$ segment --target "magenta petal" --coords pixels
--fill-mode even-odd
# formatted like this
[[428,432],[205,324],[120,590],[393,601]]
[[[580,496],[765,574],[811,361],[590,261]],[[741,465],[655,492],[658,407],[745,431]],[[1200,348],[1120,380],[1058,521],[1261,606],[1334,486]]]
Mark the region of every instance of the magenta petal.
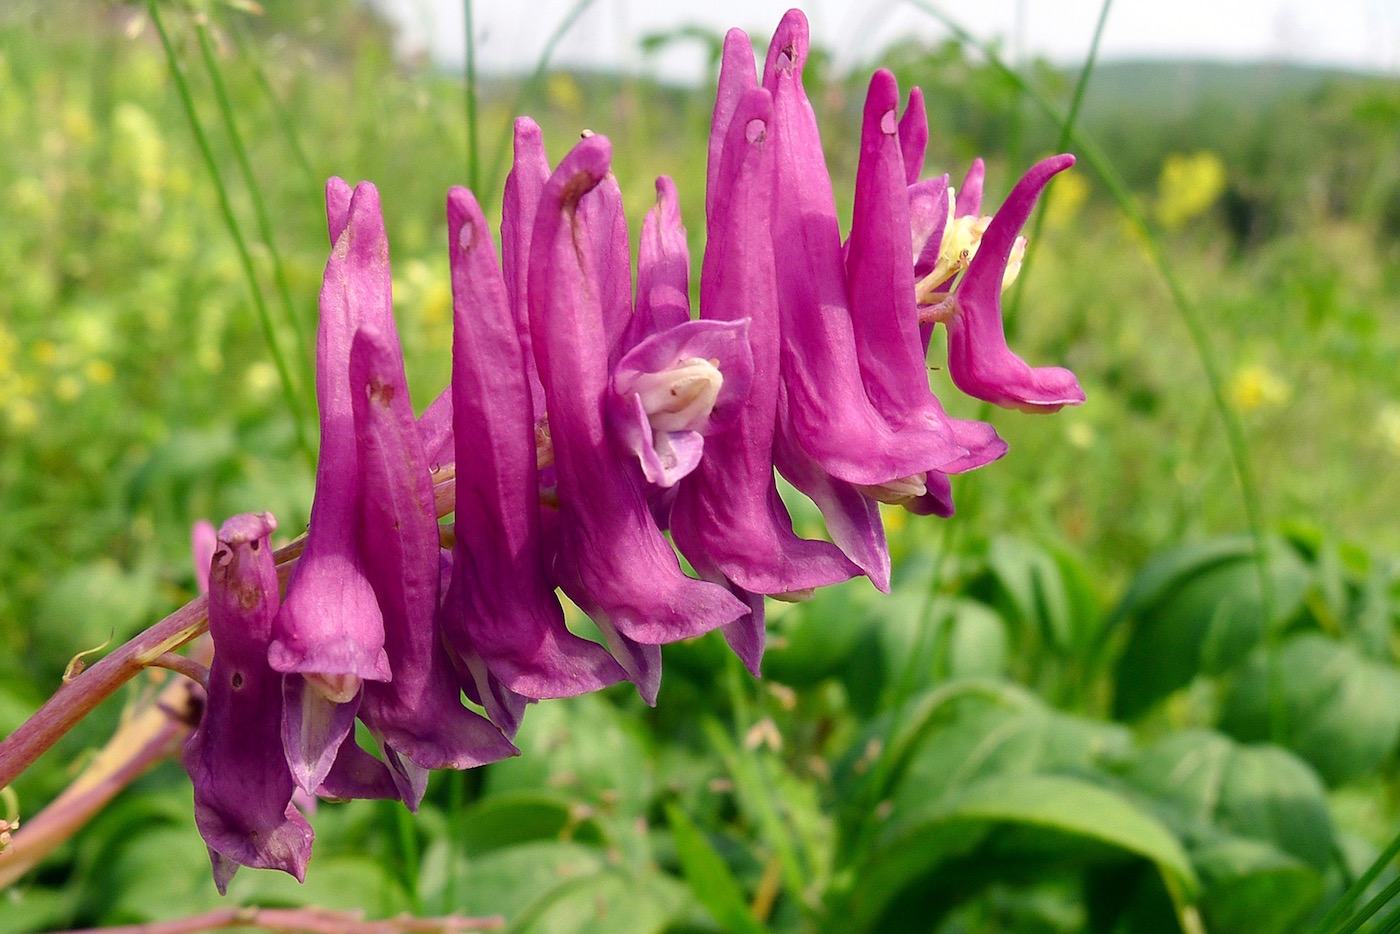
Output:
[[734,27],[726,34],[723,46],[708,149],[706,196],[706,222],[715,215],[717,208],[716,200],[722,192],[717,180],[720,171],[723,148],[734,113],[745,93],[758,86],[753,45],[748,34]]
[[[774,116],[767,134],[775,151],[777,187],[773,199],[773,240],[777,257],[779,306],[782,314],[782,379],[788,399],[787,415],[793,422],[793,434],[812,458],[833,476],[860,485],[878,485],[940,467],[963,454],[943,432],[915,427],[892,428],[871,404],[863,388],[848,303],[836,209],[814,114],[800,82],[808,47],[806,18],[794,9],[785,16],[770,45],[763,84],[773,95]],[[901,236],[909,236],[907,223]]]
[[940,256],[943,237],[948,217],[948,175],[926,180],[908,186],[908,197],[914,264],[914,279],[916,283],[932,272]]
[[222,894],[238,865],[284,870],[302,881],[312,842],[312,829],[290,803],[294,787],[280,738],[282,679],[265,661],[272,620],[278,606],[278,580],[268,537],[277,525],[269,513],[235,516],[220,528],[210,579],[209,630],[216,651],[210,668],[207,701],[200,725],[185,745],[183,760],[193,782],[196,823],[209,848],[217,885]]
[[947,417],[930,389],[924,348],[921,340],[908,245],[911,227],[906,179],[895,117],[899,94],[893,74],[882,69],[872,76],[865,106],[852,227],[847,246],[846,269],[856,347],[863,381],[871,402],[891,426],[911,426],[940,435],[953,453],[940,468],[967,457],[967,451],[957,444]]
[[907,185],[914,186],[921,177],[929,136],[929,129],[923,95],[920,88],[914,87],[909,91],[907,107],[899,123],[898,132],[903,164],[905,168]]
[[[376,188],[364,182],[356,189],[327,265],[320,303],[321,316],[317,339],[317,397],[320,410],[321,446],[317,469],[316,488],[305,549],[288,583],[286,600],[274,621],[269,661],[275,670],[341,682],[350,694],[357,679],[388,680],[391,674],[383,646],[383,620],[358,555],[356,535],[360,491],[349,375],[350,344],[355,331],[366,324],[378,327],[396,341],[391,308],[388,248]],[[334,232],[337,212],[334,181],[328,187],[328,214]]]
[[925,476],[926,494],[903,504],[905,509],[916,515],[932,515],[944,518],[950,517],[955,513],[950,479],[948,475],[937,472],[930,472]]
[[419,436],[431,471],[454,462],[455,455],[452,422],[451,387],[449,386],[439,394],[418,419],[417,423]]
[[690,254],[680,212],[676,186],[670,178],[661,175],[656,181],[657,202],[644,218],[639,245],[636,296],[629,343],[634,344],[649,335],[690,321],[689,278]]
[[528,268],[532,231],[541,193],[550,173],[540,127],[528,117],[518,117],[514,124],[514,161],[504,186],[501,227],[501,259],[509,310],[517,331],[519,344],[524,349],[523,364],[530,389],[534,417],[537,422],[544,414],[544,396],[532,350],[527,308]]
[[284,749],[291,772],[299,788],[311,795],[324,782],[334,764],[341,746],[350,736],[363,695],[362,684],[349,697],[332,699],[314,686],[309,678],[294,674],[284,676],[281,721]]
[[350,736],[340,746],[333,764],[323,783],[315,790],[318,797],[332,800],[371,799],[401,799],[414,811],[421,796],[412,799],[397,786],[389,768],[381,761],[361,748]]
[[[586,693],[621,680],[625,673],[601,646],[569,633],[545,565],[540,525],[539,488],[531,400],[522,365],[523,351],[514,328],[489,231],[478,203],[466,189],[453,188],[448,197],[448,223],[454,298],[453,382],[455,431],[458,441],[456,487],[456,537],[451,582],[442,617],[447,640],[471,674],[488,710],[510,719],[508,700],[483,680],[488,673],[510,691],[526,698],[556,698]],[[551,407],[551,421],[557,441],[559,427]]]
[[985,174],[985,162],[979,157],[973,160],[961,187],[957,189],[955,203],[955,217],[976,216],[980,212]]
[[[752,381],[731,428],[706,439],[706,454],[696,471],[681,484],[671,514],[672,532],[679,548],[702,574],[722,577],[750,594],[781,593],[823,586],[850,578],[858,571],[832,544],[797,537],[773,481],[773,444],[779,394],[780,346],[776,269],[768,218],[772,210],[774,153],[766,132],[772,113],[771,97],[764,89],[752,89],[736,105],[723,148],[723,160],[714,178],[716,210],[710,215],[702,281],[701,325],[748,319],[748,342],[751,349]],[[751,630],[762,625],[761,596],[758,610],[726,626],[725,633],[752,670],[757,668],[764,640]]]
[[766,625],[764,595],[747,592],[731,584],[729,589],[749,606],[749,614],[725,625],[721,631],[727,643],[744,664],[747,670],[756,678],[761,676],[761,663],[766,641]]
[[531,328],[547,401],[556,462],[560,508],[558,578],[567,593],[598,622],[639,643],[662,644],[701,634],[743,615],[747,609],[723,588],[685,576],[675,554],[651,517],[639,468],[617,458],[610,445],[604,413],[610,370],[604,323],[609,280],[626,276],[625,270],[598,270],[599,257],[614,263],[627,252],[601,242],[610,220],[592,201],[605,208],[612,202],[607,180],[611,147],[605,137],[593,136],[579,142],[546,184],[532,240],[529,294]]
[[386,647],[396,677],[389,683],[366,682],[360,715],[386,752],[403,756],[422,769],[470,768],[513,755],[518,751],[488,721],[461,705],[457,680],[441,640],[437,620],[440,581],[439,534],[432,483],[413,417],[400,347],[376,329],[366,327],[355,335],[350,366],[361,475],[364,484],[360,546],[368,575],[384,615]]
[[1073,156],[1061,155],[1041,161],[1018,182],[983,234],[977,253],[954,293],[957,311],[947,320],[949,373],[957,387],[970,395],[998,405],[1039,412],[1053,412],[1066,405],[1083,403],[1085,396],[1072,372],[1058,367],[1032,368],[1006,346],[1000,304],[1003,279],[1016,237],[1029,216],[1038,196],[1053,175],[1073,165]]

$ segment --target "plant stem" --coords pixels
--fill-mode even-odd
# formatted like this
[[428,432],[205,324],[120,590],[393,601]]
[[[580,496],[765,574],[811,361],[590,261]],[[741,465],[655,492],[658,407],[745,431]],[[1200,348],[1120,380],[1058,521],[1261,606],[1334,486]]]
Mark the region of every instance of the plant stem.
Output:
[[479,175],[477,96],[475,58],[475,35],[473,21],[473,0],[463,0],[465,28],[465,93],[468,169],[468,188],[480,198]]
[[[1103,1],[1085,62],[1079,74],[1055,150],[1062,153],[1069,147],[1091,76],[1095,67],[1103,33],[1113,0]],[[1010,302],[1004,316],[1004,326],[1008,339],[1014,334],[1016,322],[1026,287],[1033,257],[1040,241],[1045,221],[1047,202],[1042,201],[1037,207],[1031,233],[1028,238],[1020,275]]]
[[297,313],[283,263],[278,250],[264,199],[236,122],[232,106],[224,84],[207,24],[202,20],[196,20],[195,29],[205,67],[209,75],[222,120],[251,201],[259,234],[270,255],[274,279],[286,316],[292,325],[297,351],[297,357],[301,362],[306,386],[314,386],[314,364],[306,333],[306,325],[301,314]]
[[305,425],[304,416],[286,360],[279,343],[260,287],[248,248],[240,229],[208,138],[199,119],[190,90],[180,66],[174,46],[159,14],[157,0],[147,0],[147,10],[160,37],[171,73],[193,134],[215,188],[223,218],[234,240],[262,329],[279,376],[285,400],[292,415],[299,447],[314,468],[315,456]]
[[451,916],[424,918],[405,916],[377,921],[365,921],[359,912],[339,911],[310,907],[288,909],[235,907],[216,910],[185,918],[142,924],[67,931],[59,934],[171,934],[197,934],[204,931],[238,928],[255,928],[292,934],[435,934],[452,934],[456,932],[495,930],[503,926],[504,920],[499,916],[481,917]]

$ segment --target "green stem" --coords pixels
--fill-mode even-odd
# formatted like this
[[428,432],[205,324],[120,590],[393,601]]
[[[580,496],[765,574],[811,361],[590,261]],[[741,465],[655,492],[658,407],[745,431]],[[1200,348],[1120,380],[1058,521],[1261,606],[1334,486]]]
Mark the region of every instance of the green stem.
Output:
[[479,175],[478,127],[476,73],[475,58],[475,38],[473,22],[473,0],[463,0],[464,9],[466,58],[465,63],[465,95],[468,165],[468,187],[480,198]]
[[234,29],[232,36],[241,56],[251,65],[255,79],[271,106],[284,136],[308,184],[309,200],[319,210],[323,201],[324,175],[315,170],[301,142],[295,123],[286,107],[278,96],[259,58],[249,52],[241,29]]
[[[1063,152],[1068,148],[1096,62],[1107,18],[1112,5],[1112,0],[1103,1],[1085,62],[1079,74],[1056,146],[1054,151]],[[1015,325],[1023,298],[1033,257],[1040,242],[1046,215],[1046,202],[1042,201],[1037,207],[1020,274],[1011,300],[1004,316],[1005,329],[1008,339],[1015,333]]]
[[303,419],[303,414],[285,357],[276,338],[271,318],[260,288],[252,260],[235,215],[208,138],[199,120],[190,90],[180,66],[174,46],[160,16],[157,0],[147,0],[147,10],[159,35],[184,110],[217,194],[223,218],[234,240],[262,329],[280,379],[284,397],[292,415],[299,447],[313,466],[316,458]]
[[233,110],[217,61],[208,26],[204,21],[196,21],[195,28],[204,64],[209,75],[223,123],[250,198],[260,237],[268,250],[272,261],[274,280],[287,317],[292,325],[297,347],[297,355],[302,364],[305,385],[314,387],[314,362],[309,347],[303,316],[297,313],[283,263],[278,250],[264,199],[236,122]]

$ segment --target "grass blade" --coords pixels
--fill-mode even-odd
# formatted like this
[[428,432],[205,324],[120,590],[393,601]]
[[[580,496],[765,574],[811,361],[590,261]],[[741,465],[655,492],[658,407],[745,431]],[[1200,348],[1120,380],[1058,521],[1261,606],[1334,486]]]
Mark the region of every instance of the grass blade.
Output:
[[741,888],[726,864],[697,825],[676,805],[667,805],[666,811],[683,873],[698,901],[726,931],[748,934],[760,934],[766,929],[748,910]]
[[250,198],[259,234],[270,255],[275,283],[287,317],[292,325],[297,354],[307,386],[314,386],[314,366],[303,318],[297,311],[271,225],[265,201],[242,139],[218,64],[207,23],[201,20],[194,24],[204,64],[209,75],[221,118]]
[[473,22],[473,0],[463,0],[465,27],[465,96],[468,164],[468,188],[480,198],[479,177],[478,126],[476,75],[475,56],[475,36]]
[[315,453],[306,430],[304,410],[301,405],[283,352],[277,340],[270,315],[258,281],[252,259],[234,212],[207,135],[198,117],[192,97],[171,38],[161,18],[156,0],[147,0],[147,11],[160,38],[172,76],[193,134],[217,193],[222,216],[234,240],[262,329],[277,371],[285,400],[292,415],[298,444],[309,463],[315,465]]
[[[1056,152],[1063,152],[1069,147],[1075,126],[1090,79],[1095,67],[1103,33],[1113,0],[1103,1],[1085,62],[1080,71],[1055,149]],[[1008,339],[1014,335],[1015,327],[1036,249],[1040,241],[1045,221],[1047,203],[1043,199],[1037,207],[1021,268],[1021,272],[1011,299],[1004,316],[1004,326]]]
[[1385,869],[1400,853],[1400,834],[1397,834],[1383,852],[1377,857],[1363,874],[1351,884],[1324,916],[1315,929],[1315,934],[1331,934],[1347,915],[1351,908],[1377,879]]

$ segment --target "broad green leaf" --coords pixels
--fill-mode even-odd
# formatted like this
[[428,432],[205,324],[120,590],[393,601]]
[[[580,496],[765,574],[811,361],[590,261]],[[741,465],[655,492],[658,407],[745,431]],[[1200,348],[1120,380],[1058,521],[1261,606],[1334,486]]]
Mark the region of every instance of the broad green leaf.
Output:
[[1006,673],[1009,660],[1009,640],[1005,623],[999,614],[982,604],[969,600],[958,600],[946,626],[946,650],[947,672],[950,678],[996,677]]
[[1333,829],[1324,788],[1318,778],[1306,764],[1284,749],[1263,745],[1241,745],[1220,734],[1200,729],[1171,733],[1138,755],[1124,775],[1129,785],[1144,793],[1156,813],[1181,835],[1203,840],[1221,832],[1266,843],[1318,870],[1326,870],[1333,857]]
[[[1221,542],[1213,550],[1202,547],[1183,551],[1196,556],[1192,562],[1173,555],[1163,561],[1174,573],[1149,565],[1139,577],[1151,582],[1133,585],[1113,616],[1131,624],[1131,630],[1116,670],[1115,717],[1134,718],[1167,695],[1186,685],[1199,674],[1220,674],[1240,663],[1265,635],[1267,625],[1257,566],[1248,552],[1241,557]],[[1271,554],[1272,617],[1277,620],[1292,616],[1309,584],[1309,572],[1292,549],[1279,547]]]
[[28,887],[4,892],[4,910],[0,912],[0,934],[27,934],[31,932],[50,931],[64,926],[71,917],[75,900],[72,894],[66,891]]
[[508,924],[508,930],[522,934],[660,934],[686,914],[689,900],[687,890],[677,882],[658,873],[651,873],[638,878],[614,870],[607,870],[559,886],[528,913]]
[[742,890],[727,865],[703,833],[681,809],[669,805],[666,810],[681,867],[695,897],[724,929],[731,932],[761,932],[766,929],[750,913]]
[[850,587],[835,587],[824,591],[809,602],[792,607],[772,621],[769,647],[763,658],[764,675],[797,687],[809,686],[835,674],[855,650],[863,635],[880,622],[872,618],[860,591]]
[[1315,633],[1303,633],[1284,644],[1271,659],[1259,652],[1235,681],[1227,698],[1221,727],[1242,740],[1263,740],[1270,732],[1270,678],[1282,701],[1284,743],[1312,764],[1330,784],[1338,784],[1375,772],[1394,750],[1400,737],[1400,668],[1364,657],[1356,648]]
[[538,841],[490,851],[466,861],[454,888],[460,901],[453,909],[471,915],[502,914],[511,925],[528,911],[542,904],[559,888],[601,872],[606,864],[605,854],[597,848],[571,842],[553,841]]
[[650,794],[652,782],[647,753],[638,734],[637,724],[622,717],[614,706],[601,697],[591,695],[533,705],[514,741],[523,755],[488,766],[486,774],[487,793],[533,789],[547,790],[593,804],[604,804],[626,814],[640,814]]
[[1217,934],[1281,934],[1293,930],[1317,905],[1324,889],[1324,880],[1316,870],[1270,845],[1237,837],[1223,837],[1193,850],[1192,857],[1201,876],[1203,889],[1200,905],[1208,930]]
[[463,819],[458,842],[469,856],[534,840],[576,838],[582,833],[583,842],[597,842],[599,835],[597,824],[590,819],[580,817],[568,798],[556,793],[523,791],[500,793],[484,798],[468,809]]
[[1121,795],[1089,781],[1062,775],[1033,774],[993,775],[962,788],[947,797],[916,804],[904,811],[897,803],[880,833],[871,859],[861,871],[854,900],[862,924],[876,920],[885,904],[909,883],[953,857],[968,857],[993,831],[1026,830],[1049,832],[1035,837],[1034,854],[1053,862],[1057,853],[1083,842],[1100,845],[1097,851],[1090,849],[1090,859],[1147,858],[1188,898],[1197,888],[1196,874],[1180,841],[1165,825]]
[[1019,539],[998,538],[990,545],[987,563],[1009,599],[1023,625],[1034,627],[1045,644],[1058,651],[1065,651],[1074,644],[1075,627],[1068,594],[1059,567],[1052,556],[1037,546]]

